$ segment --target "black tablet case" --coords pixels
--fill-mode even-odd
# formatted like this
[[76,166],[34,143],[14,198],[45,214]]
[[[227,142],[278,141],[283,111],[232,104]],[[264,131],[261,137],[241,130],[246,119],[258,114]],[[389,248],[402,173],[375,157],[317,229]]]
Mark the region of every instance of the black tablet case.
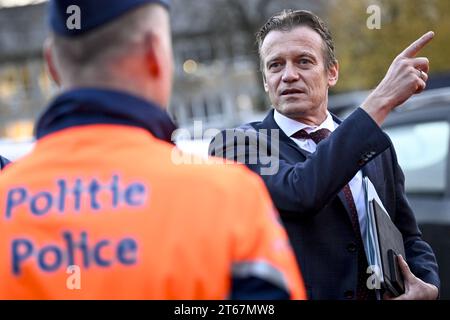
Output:
[[383,208],[379,205],[377,201],[371,201],[371,203],[374,214],[379,245],[381,258],[382,270],[384,278],[383,284],[385,289],[389,291],[392,295],[397,296],[404,293],[404,284],[402,274],[395,255],[401,255],[405,259],[405,252],[402,234],[394,224]]

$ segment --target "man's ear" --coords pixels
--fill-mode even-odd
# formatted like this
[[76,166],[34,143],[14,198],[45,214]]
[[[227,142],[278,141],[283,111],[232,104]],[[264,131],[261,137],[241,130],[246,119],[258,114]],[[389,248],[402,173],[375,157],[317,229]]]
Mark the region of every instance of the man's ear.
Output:
[[53,50],[53,39],[51,38],[47,38],[44,43],[43,50],[44,59],[45,59],[48,72],[55,83],[56,83],[59,87],[61,83],[59,74],[58,74],[54,59]]
[[334,87],[336,84],[338,80],[339,76],[339,64],[336,60],[336,63],[332,66],[329,68],[327,73],[328,75],[328,83],[329,87]]
[[261,71],[262,75],[262,76],[264,87],[265,92],[268,92],[269,90],[268,86],[264,72],[265,71]]

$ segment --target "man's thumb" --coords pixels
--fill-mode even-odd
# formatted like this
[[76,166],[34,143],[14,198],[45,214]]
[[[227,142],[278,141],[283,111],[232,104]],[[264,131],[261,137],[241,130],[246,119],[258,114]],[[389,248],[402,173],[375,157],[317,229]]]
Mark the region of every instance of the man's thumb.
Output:
[[404,259],[401,255],[399,255],[397,256],[397,260],[399,263],[400,267],[402,271],[403,276],[405,280],[405,281],[409,282],[414,279],[415,276],[414,275],[411,271],[408,265]]

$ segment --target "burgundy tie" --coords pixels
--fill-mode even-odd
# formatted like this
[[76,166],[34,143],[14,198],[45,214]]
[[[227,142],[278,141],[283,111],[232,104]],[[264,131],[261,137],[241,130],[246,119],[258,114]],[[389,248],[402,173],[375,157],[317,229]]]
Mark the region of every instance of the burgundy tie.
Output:
[[292,135],[293,138],[302,139],[310,139],[314,141],[317,144],[326,138],[331,134],[331,131],[327,129],[323,128],[309,134],[303,129],[298,131]]
[[[350,212],[351,222],[352,226],[357,238],[358,254],[358,281],[356,297],[359,300],[367,300],[371,295],[371,293],[367,287],[366,280],[367,273],[366,272],[368,266],[361,234],[358,215],[355,203],[349,186],[347,183],[342,190]],[[303,129],[293,134],[292,137],[299,139],[312,139],[317,145],[331,134],[330,130],[324,128],[311,133],[308,133]]]

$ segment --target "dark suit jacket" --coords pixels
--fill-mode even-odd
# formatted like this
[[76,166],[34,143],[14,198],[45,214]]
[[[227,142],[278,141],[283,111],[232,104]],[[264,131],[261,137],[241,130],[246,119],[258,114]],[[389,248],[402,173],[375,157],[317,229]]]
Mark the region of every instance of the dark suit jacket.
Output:
[[[390,140],[364,110],[358,108],[328,138],[319,144],[315,153],[311,154],[299,148],[278,126],[274,120],[272,110],[262,122],[254,122],[232,130],[232,134],[246,132],[247,139],[225,139],[231,133],[227,129],[214,138],[210,146],[210,154],[240,160],[256,173],[261,174],[263,169],[267,170],[270,160],[275,161],[279,158],[279,166],[275,175],[261,175],[279,212],[295,252],[308,292],[310,299],[348,299],[354,297],[357,284],[357,240],[351,224],[350,215],[341,190],[354,176],[360,169],[371,180],[392,219],[403,235],[407,261],[413,273],[426,282],[439,286],[438,268],[434,254],[429,245],[423,241],[413,213],[406,198],[404,188],[404,176],[398,164],[395,152]],[[269,152],[265,155],[260,154],[265,147]],[[257,161],[250,157],[257,154]],[[280,139],[273,139],[278,134]]]
[[7,159],[0,156],[0,170],[1,170],[10,162]]

